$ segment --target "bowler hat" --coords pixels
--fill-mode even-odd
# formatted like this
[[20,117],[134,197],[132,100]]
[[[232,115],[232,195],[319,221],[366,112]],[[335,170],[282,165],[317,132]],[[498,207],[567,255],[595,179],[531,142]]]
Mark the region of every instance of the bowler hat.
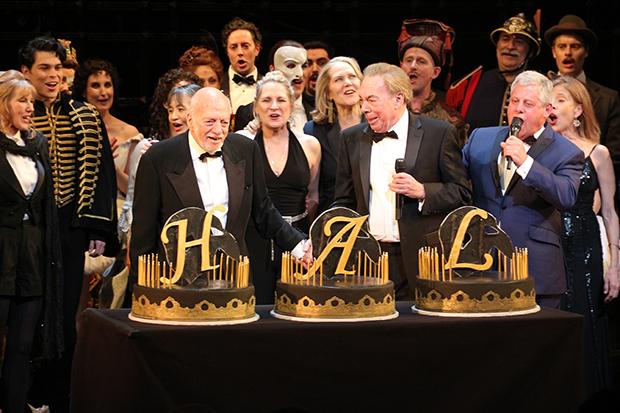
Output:
[[581,37],[589,48],[590,50],[594,50],[598,44],[598,39],[596,35],[592,30],[588,29],[585,22],[580,17],[573,15],[566,15],[559,21],[558,25],[553,26],[545,32],[544,37],[547,44],[552,47],[554,41],[557,36],[567,33],[573,33]]

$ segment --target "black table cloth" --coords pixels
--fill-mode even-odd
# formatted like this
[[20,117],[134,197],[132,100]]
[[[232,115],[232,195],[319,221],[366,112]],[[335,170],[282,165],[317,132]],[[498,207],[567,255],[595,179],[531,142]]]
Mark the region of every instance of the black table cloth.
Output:
[[309,412],[575,412],[581,401],[582,341],[583,318],[570,313],[547,309],[531,315],[484,318],[453,318],[424,316],[412,313],[411,303],[397,302],[399,317],[395,320],[354,323],[302,323],[275,319],[269,313],[272,306],[256,306],[261,318],[255,323],[230,326],[176,327],[139,323],[128,319],[129,310],[87,310],[75,354],[72,384],[72,412],[171,412],[191,404],[196,405],[183,411],[256,412],[292,411]]

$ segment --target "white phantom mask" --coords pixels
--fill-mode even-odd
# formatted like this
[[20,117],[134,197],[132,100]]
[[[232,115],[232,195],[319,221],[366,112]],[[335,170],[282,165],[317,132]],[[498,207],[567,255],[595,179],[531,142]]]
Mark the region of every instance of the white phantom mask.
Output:
[[283,46],[278,48],[274,55],[274,68],[282,72],[290,83],[294,80],[303,78],[303,72],[302,67],[307,60],[307,54],[306,50],[298,47],[288,46]]

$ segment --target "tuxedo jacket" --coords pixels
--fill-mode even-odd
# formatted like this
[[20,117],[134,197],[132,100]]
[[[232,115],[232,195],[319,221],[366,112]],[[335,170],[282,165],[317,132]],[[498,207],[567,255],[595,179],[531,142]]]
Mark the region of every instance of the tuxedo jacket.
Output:
[[616,180],[620,179],[620,101],[618,92],[603,86],[587,78],[585,85],[590,95],[594,111],[601,130],[600,143],[606,146],[609,150],[614,166]]
[[[437,245],[438,241],[436,232],[447,213],[459,207],[471,204],[471,188],[458,143],[456,129],[449,123],[409,113],[409,126],[405,154],[406,172],[424,185],[426,195],[421,212],[419,208],[419,200],[405,197],[401,218],[398,222],[401,244],[407,275],[410,280],[418,274],[418,249],[427,245]],[[362,215],[369,215],[370,189],[370,163],[373,131],[368,124],[360,124],[343,131],[340,142],[338,167],[336,179],[335,198],[333,206],[344,206],[355,210]]]
[[584,154],[578,147],[557,133],[547,124],[542,134],[532,146],[527,154],[535,160],[525,180],[515,172],[504,195],[502,194],[498,164],[498,158],[501,151],[500,143],[506,140],[510,127],[481,128],[473,131],[463,151],[463,161],[469,172],[472,184],[474,205],[491,213],[498,221],[501,227],[510,237],[514,247],[527,248],[529,256],[529,274],[535,278],[536,293],[548,295],[563,294],[566,290],[566,284],[563,252],[561,242],[561,211],[572,207],[576,201],[580,177],[584,166]]
[[23,223],[25,213],[27,213],[34,224],[39,224],[44,222],[44,210],[43,199],[45,194],[44,179],[52,179],[46,176],[43,167],[40,154],[36,153],[33,157],[38,171],[38,180],[33,193],[30,198],[27,198],[15,173],[6,157],[6,151],[0,147],[0,228],[5,227],[13,229],[19,228]]
[[[159,238],[163,226],[170,216],[183,208],[192,207],[204,208],[191,158],[189,146],[189,133],[185,133],[156,144],[143,155],[140,161],[136,177],[133,211],[132,235],[130,248],[131,258],[131,276],[135,282],[137,278],[137,257],[144,254],[158,252],[162,257],[163,251]],[[226,228],[237,240],[242,254],[247,255],[247,249],[245,245],[245,234],[249,219],[252,218],[258,231],[264,238],[273,239],[283,250],[291,251],[305,236],[285,222],[268,197],[259,147],[253,140],[237,134],[228,134],[222,147],[222,155],[227,178],[229,195]]]

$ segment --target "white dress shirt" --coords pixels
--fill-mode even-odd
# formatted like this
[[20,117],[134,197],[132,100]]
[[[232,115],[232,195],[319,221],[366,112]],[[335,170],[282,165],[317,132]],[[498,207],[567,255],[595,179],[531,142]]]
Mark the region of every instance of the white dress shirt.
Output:
[[[533,164],[533,158],[528,155],[526,159],[521,166],[515,169],[513,166],[512,173],[505,177],[507,183],[506,186],[508,186],[508,182],[510,182],[514,173],[515,172],[520,175],[522,179],[526,178]],[[501,177],[502,172],[506,166],[506,161],[503,155],[503,151],[501,151],[498,158],[498,164]],[[536,139],[538,139],[545,129],[545,125],[532,136]],[[531,147],[528,143],[523,142],[524,148],[527,154]],[[502,195],[506,194],[505,193],[505,189],[502,188]]]
[[190,154],[195,172],[198,185],[205,210],[208,211],[214,207],[220,205],[225,207],[225,212],[217,211],[213,214],[221,221],[223,227],[226,227],[228,208],[228,199],[229,195],[228,190],[227,178],[223,160],[221,156],[216,158],[211,157],[207,158],[203,161],[199,160],[200,155],[205,152],[198,144],[189,131],[188,135],[190,150]]
[[[35,161],[29,157],[6,152],[6,157],[14,172],[21,186],[23,191],[27,198],[31,196],[36,186],[38,179],[38,172]],[[20,146],[26,146],[18,131],[18,134],[12,136],[5,135],[10,139],[17,143]]]
[[296,100],[295,100],[290,117],[290,122],[289,122],[291,130],[304,134],[303,129],[306,122],[307,124],[307,119],[305,111],[303,104],[303,95]]
[[398,223],[395,219],[395,192],[389,189],[388,184],[392,179],[392,175],[395,171],[395,159],[405,157],[407,139],[409,123],[409,116],[406,110],[401,118],[390,130],[396,132],[398,139],[386,138],[379,142],[372,142],[370,169],[370,202],[369,209],[370,213],[369,220],[370,232],[378,240],[384,242],[400,242]]
[[[233,81],[236,72],[229,66],[228,70],[230,99],[232,107],[232,113],[234,114],[240,106],[243,106],[253,102],[254,98],[256,83],[250,86],[245,83],[238,84]],[[247,76],[253,76],[256,82],[258,79],[258,72],[256,66],[253,71]]]
[[[30,198],[36,187],[38,180],[38,172],[35,161],[29,157],[10,153],[7,150],[6,154],[6,158],[14,172],[26,197]],[[23,147],[25,144],[19,132],[15,135],[5,135],[10,139],[14,141],[18,145]],[[26,213],[23,218],[25,220],[29,219],[29,217]]]

